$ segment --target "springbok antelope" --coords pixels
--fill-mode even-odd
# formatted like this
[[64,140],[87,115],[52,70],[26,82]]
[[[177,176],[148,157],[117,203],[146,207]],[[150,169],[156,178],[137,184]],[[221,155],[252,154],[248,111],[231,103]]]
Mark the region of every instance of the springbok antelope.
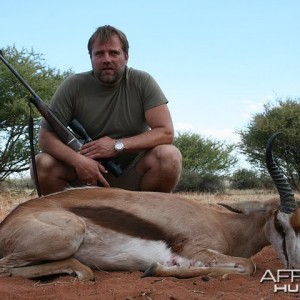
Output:
[[234,207],[226,205],[230,210],[214,208],[175,194],[169,194],[149,192],[136,192],[106,188],[90,188],[74,189],[27,201],[19,206],[8,215],[0,225],[0,276],[20,276],[31,278],[60,273],[76,274],[79,280],[94,279],[94,272],[90,269],[115,270],[134,270],[145,271],[144,276],[171,276],[183,278],[205,275],[239,274],[252,275],[255,271],[255,265],[250,257],[271,243],[286,268],[300,268],[299,212],[292,190],[273,160],[271,148],[276,135],[272,135],[269,141],[266,152],[267,167],[279,191],[280,199],[268,201],[264,203],[248,202],[238,204]]

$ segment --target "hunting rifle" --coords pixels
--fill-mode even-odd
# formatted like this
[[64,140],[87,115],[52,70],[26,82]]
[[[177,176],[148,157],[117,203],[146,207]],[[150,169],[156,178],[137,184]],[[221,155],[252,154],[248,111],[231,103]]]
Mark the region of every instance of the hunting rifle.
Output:
[[[0,58],[7,67],[10,70],[32,95],[29,100],[37,109],[40,113],[50,125],[55,132],[61,140],[64,143],[77,152],[80,150],[83,144],[92,141],[83,127],[78,120],[74,119],[71,122],[68,126],[72,129],[72,131],[68,129],[68,127],[63,124],[55,114],[19,74],[10,64],[4,57],[2,52],[0,49]],[[111,159],[107,158],[102,158],[101,162],[108,171],[112,172],[115,177],[117,177],[121,175],[123,171],[120,165],[115,162]],[[75,134],[81,138],[79,140],[75,135]]]

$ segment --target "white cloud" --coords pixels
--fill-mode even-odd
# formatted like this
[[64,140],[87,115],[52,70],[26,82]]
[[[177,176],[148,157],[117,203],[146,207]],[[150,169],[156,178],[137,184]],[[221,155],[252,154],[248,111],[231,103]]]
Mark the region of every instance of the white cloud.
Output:
[[174,127],[176,132],[177,131],[193,131],[195,129],[193,124],[188,122],[175,122]]
[[257,113],[259,113],[263,111],[264,110],[264,106],[266,103],[271,101],[274,97],[270,96],[265,96],[263,101],[256,102],[248,100],[243,100],[241,101],[243,106],[244,106],[244,111],[241,115],[241,118],[245,120],[249,120]]
[[242,100],[242,102],[245,106],[246,111],[249,112],[257,112],[262,110],[265,103],[263,102],[255,102],[247,100]]
[[235,133],[233,129],[229,128],[218,129],[212,128],[204,128],[199,131],[199,133],[209,138],[214,138],[214,139],[227,141],[233,143],[235,143],[239,141],[239,136]]
[[246,120],[250,120],[252,116],[252,114],[250,113],[244,113],[241,115],[242,119]]
[[204,128],[200,129],[195,127],[193,124],[189,123],[177,122],[174,127],[176,132],[188,132],[197,133],[207,138],[210,138],[218,140],[226,141],[231,143],[235,143],[239,141],[239,136],[235,133],[233,129],[229,128],[224,128],[220,129],[214,128]]

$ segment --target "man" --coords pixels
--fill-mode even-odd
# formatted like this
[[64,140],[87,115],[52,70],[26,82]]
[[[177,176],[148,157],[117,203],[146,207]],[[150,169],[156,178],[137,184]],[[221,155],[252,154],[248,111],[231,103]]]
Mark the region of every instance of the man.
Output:
[[[39,134],[39,144],[42,152],[36,156],[36,161],[41,191],[43,195],[59,191],[71,186],[84,185],[100,185],[106,187],[118,187],[133,190],[171,192],[179,181],[181,170],[181,155],[178,149],[172,145],[174,133],[171,117],[167,105],[167,99],[153,78],[147,73],[127,67],[129,45],[126,37],[122,31],[108,25],[97,29],[88,41],[88,49],[92,66],[92,71],[73,75],[67,78],[61,85],[53,96],[50,106],[64,124],[69,124],[74,117],[82,124],[93,141],[86,143],[78,153],[60,141],[47,122],[43,119]],[[101,163],[102,158],[113,158],[124,170],[121,176],[116,177],[107,170]]]

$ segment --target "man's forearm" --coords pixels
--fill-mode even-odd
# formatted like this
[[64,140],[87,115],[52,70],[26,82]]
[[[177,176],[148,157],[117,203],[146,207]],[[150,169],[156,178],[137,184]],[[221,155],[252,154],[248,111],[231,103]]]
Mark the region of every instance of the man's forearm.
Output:
[[39,135],[39,145],[42,151],[47,153],[54,157],[54,158],[63,162],[69,166],[75,167],[74,166],[75,164],[77,159],[80,154],[72,149],[66,145],[53,133],[42,128]]
[[173,136],[173,131],[167,131],[163,128],[157,128],[150,130],[139,135],[122,139],[122,141],[124,145],[124,150],[127,152],[137,152],[142,151],[153,148],[156,146],[163,144],[172,144],[173,142],[174,134]]

